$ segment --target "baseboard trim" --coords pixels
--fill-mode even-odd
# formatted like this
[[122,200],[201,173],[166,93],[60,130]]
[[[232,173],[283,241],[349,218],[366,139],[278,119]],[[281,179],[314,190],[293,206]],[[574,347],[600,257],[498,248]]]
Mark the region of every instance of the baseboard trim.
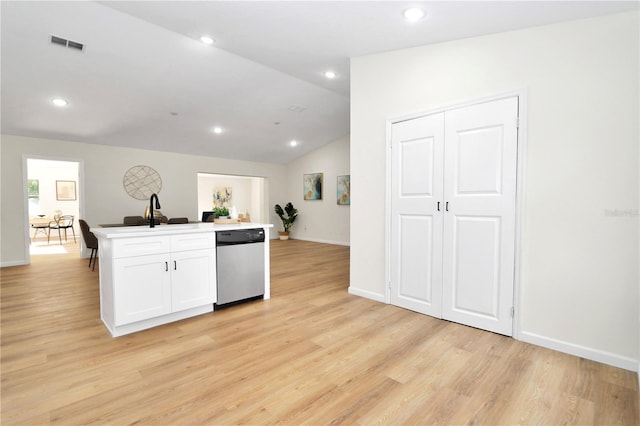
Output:
[[385,295],[383,294],[376,293],[365,290],[360,289],[349,286],[348,293],[357,296],[373,300],[378,302],[385,303]]
[[539,335],[529,332],[523,331],[519,333],[519,340],[539,346],[573,355],[631,371],[638,371],[638,360],[608,352],[587,347]]
[[29,265],[29,263],[23,260],[18,260],[16,261],[4,262],[0,263],[0,267],[7,267],[18,266]]
[[321,243],[337,245],[346,246],[350,246],[350,242],[344,242],[328,240],[312,238],[302,237],[294,236],[296,237],[291,237],[291,239],[295,239],[305,241]]

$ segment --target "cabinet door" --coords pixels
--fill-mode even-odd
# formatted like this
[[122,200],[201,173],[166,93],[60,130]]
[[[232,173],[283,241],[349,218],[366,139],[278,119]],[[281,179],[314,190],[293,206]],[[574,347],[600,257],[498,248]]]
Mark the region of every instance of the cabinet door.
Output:
[[169,256],[165,254],[114,259],[114,273],[115,325],[117,326],[155,317],[166,314],[171,312],[171,275],[169,271]]
[[172,280],[171,292],[172,296],[172,307],[174,312],[205,305],[216,303],[215,256],[215,249],[202,250],[186,251],[172,254],[172,260],[170,265]]

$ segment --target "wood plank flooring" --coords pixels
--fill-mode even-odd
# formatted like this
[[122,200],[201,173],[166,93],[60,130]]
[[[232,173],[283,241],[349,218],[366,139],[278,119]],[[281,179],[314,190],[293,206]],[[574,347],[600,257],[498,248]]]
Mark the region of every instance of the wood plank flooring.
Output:
[[98,272],[92,272],[70,244],[70,254],[33,256],[33,265],[1,269],[1,330],[2,336],[1,425],[82,424],[206,425],[254,424],[444,424],[521,424],[640,425],[636,374],[475,329],[440,320],[348,294],[349,248],[294,240],[272,242],[272,300],[249,303],[115,339],[111,338],[99,319]]

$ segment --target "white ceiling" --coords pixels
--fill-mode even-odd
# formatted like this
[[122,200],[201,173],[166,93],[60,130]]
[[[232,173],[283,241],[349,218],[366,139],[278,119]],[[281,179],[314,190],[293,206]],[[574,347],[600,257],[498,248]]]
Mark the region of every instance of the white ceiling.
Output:
[[[285,163],[349,133],[349,58],[358,56],[568,20],[638,9],[638,1],[427,2],[393,1],[290,2],[257,1],[25,2],[1,1],[1,19],[2,133],[254,161]],[[416,24],[406,24],[401,14],[409,6],[421,6],[428,16]],[[49,43],[51,34],[86,44],[83,52]],[[70,102],[66,108],[53,107],[50,100],[61,96]],[[217,40],[213,46],[204,45],[197,39],[205,33]],[[331,68],[338,76],[328,81],[322,73]],[[217,136],[209,129],[219,125],[225,130]],[[292,149],[288,143],[295,138],[300,145]]]

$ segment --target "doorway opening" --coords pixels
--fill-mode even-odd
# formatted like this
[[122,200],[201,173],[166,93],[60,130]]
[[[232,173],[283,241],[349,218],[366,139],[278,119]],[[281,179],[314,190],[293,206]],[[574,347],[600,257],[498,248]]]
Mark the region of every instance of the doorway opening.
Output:
[[265,207],[265,178],[261,177],[230,175],[206,173],[197,173],[198,201],[198,217],[202,219],[202,212],[211,211],[216,207],[226,207],[230,210],[234,207],[237,214],[249,217],[251,222],[260,223],[267,217]]
[[29,241],[27,248],[27,257],[30,262],[40,255],[49,255],[64,254],[80,251],[82,239],[78,221],[82,212],[81,193],[81,165],[79,161],[74,161],[40,158],[26,158],[25,164],[26,176],[25,212],[27,216],[27,234]]

